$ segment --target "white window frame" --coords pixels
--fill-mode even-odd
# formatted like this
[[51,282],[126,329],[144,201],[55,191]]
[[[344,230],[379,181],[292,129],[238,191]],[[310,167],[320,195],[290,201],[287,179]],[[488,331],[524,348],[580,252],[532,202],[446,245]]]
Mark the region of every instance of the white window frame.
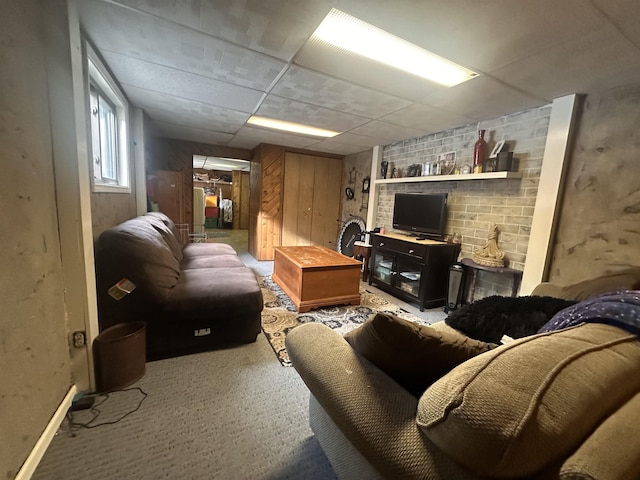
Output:
[[[87,56],[87,76],[86,87],[89,137],[88,141],[92,191],[99,193],[131,193],[131,168],[128,127],[129,123],[129,108],[128,101],[109,71],[89,43],[85,41]],[[116,123],[116,147],[117,157],[116,178],[103,180],[100,165],[96,163],[96,158],[100,155],[95,155],[93,149],[93,125],[91,107],[91,91],[92,87],[115,109]]]

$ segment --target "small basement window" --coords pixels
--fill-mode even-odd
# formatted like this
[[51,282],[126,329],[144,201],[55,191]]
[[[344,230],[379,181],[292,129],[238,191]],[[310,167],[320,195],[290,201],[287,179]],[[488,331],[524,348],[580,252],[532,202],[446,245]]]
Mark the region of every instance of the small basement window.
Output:
[[89,98],[89,114],[91,130],[90,154],[93,177],[93,192],[104,192],[130,193],[130,180],[129,151],[127,138],[128,118],[128,105],[126,99],[102,62],[91,46],[87,43]]

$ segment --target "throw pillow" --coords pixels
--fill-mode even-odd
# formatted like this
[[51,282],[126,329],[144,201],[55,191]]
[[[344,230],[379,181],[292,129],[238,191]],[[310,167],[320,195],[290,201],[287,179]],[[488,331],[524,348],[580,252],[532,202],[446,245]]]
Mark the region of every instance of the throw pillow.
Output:
[[537,333],[540,328],[544,325],[559,311],[576,303],[576,301],[549,297],[532,296],[514,297],[490,296],[464,306],[450,314],[445,320],[446,324],[477,340],[494,343],[499,343],[504,335],[514,338],[520,338]]
[[439,330],[412,322],[387,313],[378,313],[356,329],[346,333],[344,337],[354,350],[379,368],[407,390],[416,396],[420,396],[428,386],[461,363],[496,346]]
[[614,326],[594,323],[520,339],[465,362],[429,387],[419,400],[416,423],[435,445],[454,460],[483,477],[492,478],[521,478],[536,474],[574,452],[607,417],[640,390],[640,342],[636,336]]

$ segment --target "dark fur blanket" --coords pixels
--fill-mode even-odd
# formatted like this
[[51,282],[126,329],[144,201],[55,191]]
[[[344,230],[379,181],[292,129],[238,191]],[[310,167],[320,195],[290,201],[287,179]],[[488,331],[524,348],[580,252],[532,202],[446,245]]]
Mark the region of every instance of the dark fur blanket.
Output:
[[499,343],[504,334],[515,339],[534,334],[543,326],[559,311],[577,303],[573,301],[549,297],[531,296],[515,297],[490,296],[464,306],[450,314],[445,320],[448,325],[464,333],[474,339],[492,343]]

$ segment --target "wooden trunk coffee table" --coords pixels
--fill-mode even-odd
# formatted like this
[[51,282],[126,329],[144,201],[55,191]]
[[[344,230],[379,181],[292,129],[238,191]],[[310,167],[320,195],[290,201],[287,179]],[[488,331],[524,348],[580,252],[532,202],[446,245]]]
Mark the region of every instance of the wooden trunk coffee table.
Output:
[[291,246],[287,247],[275,247],[273,280],[281,287],[293,302],[299,312],[305,312],[318,307],[330,305],[345,304],[358,305],[360,301],[359,288],[359,280],[362,263],[323,246]]

